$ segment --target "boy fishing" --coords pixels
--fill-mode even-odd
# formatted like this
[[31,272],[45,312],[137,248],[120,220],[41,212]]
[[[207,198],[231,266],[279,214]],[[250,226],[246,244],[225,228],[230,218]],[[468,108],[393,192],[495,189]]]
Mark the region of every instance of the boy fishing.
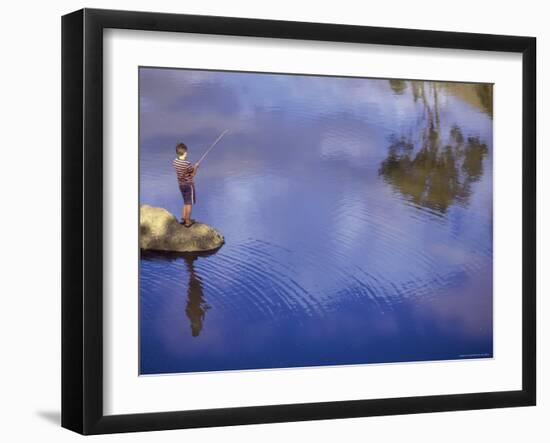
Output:
[[199,165],[198,161],[194,166],[187,160],[188,150],[187,146],[183,143],[178,143],[176,146],[176,151],[177,157],[172,161],[176,172],[179,188],[183,198],[184,202],[182,210],[182,218],[180,222],[182,224],[186,227],[190,227],[193,223],[191,219],[192,205],[196,203],[196,199],[194,181],[194,177],[197,172]]
[[196,197],[194,181],[194,177],[198,170],[200,163],[221,139],[227,131],[226,129],[206,151],[200,159],[193,165],[187,160],[188,150],[187,146],[183,143],[178,143],[176,146],[176,151],[177,157],[172,161],[176,172],[178,183],[184,202],[182,210],[182,217],[180,223],[187,227],[191,227],[194,222],[191,218],[192,205],[196,204]]

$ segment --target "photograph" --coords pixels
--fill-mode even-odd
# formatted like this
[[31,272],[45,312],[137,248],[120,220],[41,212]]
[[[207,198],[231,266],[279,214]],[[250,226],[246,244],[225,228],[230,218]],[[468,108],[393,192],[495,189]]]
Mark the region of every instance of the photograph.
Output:
[[135,222],[139,224],[139,375],[146,375],[380,364],[408,364],[443,360],[493,359],[493,84],[436,80],[353,77],[294,73],[254,72],[139,66],[139,213]]

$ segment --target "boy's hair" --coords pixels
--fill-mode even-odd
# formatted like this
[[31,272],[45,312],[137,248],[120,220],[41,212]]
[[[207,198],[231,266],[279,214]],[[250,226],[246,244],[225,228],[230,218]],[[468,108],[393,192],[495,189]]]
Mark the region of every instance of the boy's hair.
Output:
[[176,146],[176,152],[178,156],[180,156],[187,152],[188,150],[187,146],[183,143],[178,143]]

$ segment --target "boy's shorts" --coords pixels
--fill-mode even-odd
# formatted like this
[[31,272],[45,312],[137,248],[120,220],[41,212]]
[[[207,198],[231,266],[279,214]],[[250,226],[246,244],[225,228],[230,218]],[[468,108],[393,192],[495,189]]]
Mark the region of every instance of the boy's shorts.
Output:
[[180,191],[182,195],[184,202],[184,204],[188,205],[189,204],[191,205],[196,203],[196,199],[195,190],[194,184],[183,184],[185,185],[180,185]]

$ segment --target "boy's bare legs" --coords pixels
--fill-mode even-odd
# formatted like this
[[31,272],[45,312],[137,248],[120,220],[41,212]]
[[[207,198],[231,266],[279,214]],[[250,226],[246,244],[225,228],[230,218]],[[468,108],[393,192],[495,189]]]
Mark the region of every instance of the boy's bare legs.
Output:
[[183,208],[183,216],[184,222],[186,225],[190,225],[190,220],[192,208],[192,205],[188,204],[185,204]]

